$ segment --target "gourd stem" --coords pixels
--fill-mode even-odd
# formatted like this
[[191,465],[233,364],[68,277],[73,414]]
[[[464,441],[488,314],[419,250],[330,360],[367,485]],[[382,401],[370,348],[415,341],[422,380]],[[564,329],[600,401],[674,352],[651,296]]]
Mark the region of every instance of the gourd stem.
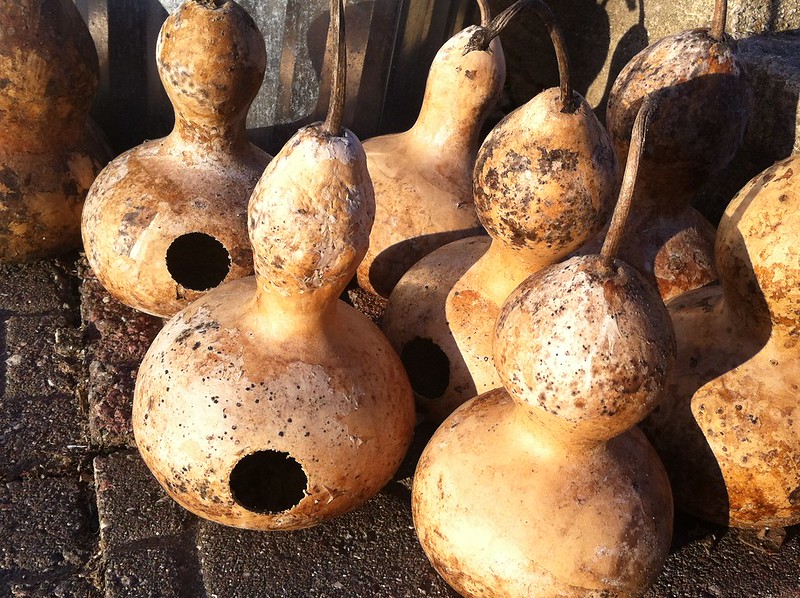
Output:
[[617,203],[600,254],[609,265],[616,256],[630,211],[640,159],[643,152],[645,138],[650,118],[659,101],[651,94],[644,98],[638,112],[633,126],[631,142]]
[[484,28],[487,27],[491,20],[491,8],[488,3],[488,0],[476,0],[479,7],[481,17],[481,21],[480,25]]
[[474,34],[465,47],[464,55],[473,50],[486,51],[492,39],[501,33],[506,26],[519,12],[528,7],[532,7],[538,14],[543,21],[549,32],[555,51],[558,65],[560,85],[560,96],[563,112],[573,112],[576,107],[573,97],[569,61],[563,34],[550,7],[541,0],[518,0],[490,21],[488,25],[482,27]]
[[725,33],[727,13],[727,0],[716,0],[714,13],[710,35],[712,38],[718,41],[722,41]]
[[331,34],[330,38],[333,45],[334,64],[331,85],[331,93],[327,116],[323,124],[323,130],[333,136],[341,135],[346,89],[346,51],[344,13],[343,0],[331,0],[330,4]]

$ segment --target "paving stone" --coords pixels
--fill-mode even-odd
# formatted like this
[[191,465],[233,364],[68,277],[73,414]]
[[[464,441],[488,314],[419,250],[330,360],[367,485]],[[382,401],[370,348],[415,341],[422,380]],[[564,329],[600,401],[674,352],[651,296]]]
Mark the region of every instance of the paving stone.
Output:
[[85,418],[80,415],[74,395],[57,395],[45,397],[0,397],[0,481],[14,480],[24,475],[76,475],[85,467],[90,449]]
[[148,596],[157,597],[202,596],[202,574],[196,555],[195,538],[196,518],[178,505],[164,493],[136,452],[122,451],[95,459],[95,480],[101,544],[104,554],[104,583],[107,597]]
[[33,576],[24,574],[21,581],[10,578],[4,579],[0,572],[0,598],[54,598],[99,598],[100,594],[96,586],[86,579],[81,577],[73,576],[67,578],[54,580],[48,579],[35,579],[42,576]]
[[122,451],[94,459],[94,469],[101,542],[103,546],[116,549],[163,536],[179,536],[193,530],[195,518],[166,495],[139,456],[136,451]]
[[90,506],[91,494],[87,485],[75,479],[59,478],[34,478],[0,484],[0,552],[0,595],[32,595],[43,596],[54,595],[57,590],[68,596],[81,594],[63,593],[75,588],[89,589],[92,585],[86,580],[89,573],[88,564],[97,547]]
[[132,402],[137,368],[124,366],[92,360],[89,366],[88,373],[89,378],[87,394],[87,400],[89,407],[89,423],[91,436],[93,443],[106,449],[116,447],[136,447],[131,424]]
[[78,270],[81,277],[81,315],[86,345],[86,361],[88,365],[87,397],[90,430],[93,442],[102,448],[123,447],[135,447],[131,426],[131,411],[134,386],[138,366],[152,340],[163,325],[162,320],[136,311],[113,299],[96,278],[83,257],[78,263]]
[[106,551],[105,594],[106,598],[194,598],[205,596],[197,562],[193,560],[194,550],[187,551],[185,544],[170,538],[163,538],[120,549]]
[[382,597],[457,596],[438,575],[428,562],[416,539],[410,512],[410,491],[404,486],[394,481],[389,487],[358,509],[324,524],[308,529],[289,532],[257,532],[233,529],[205,521],[201,523],[198,541],[207,595],[231,597],[279,596],[288,597],[346,597],[359,596]]
[[75,277],[74,254],[61,258],[21,264],[0,264],[0,310],[21,314],[31,314],[72,309],[77,292],[77,281]]
[[743,531],[710,525],[678,513],[672,551],[663,571],[644,598],[798,598],[800,594],[800,528],[789,528],[787,540],[777,553],[771,554],[758,547],[748,545],[742,541]]
[[74,393],[79,377],[82,373],[82,344],[79,331],[69,315],[58,314],[54,315],[14,316],[6,321],[6,396],[44,396],[70,393]]

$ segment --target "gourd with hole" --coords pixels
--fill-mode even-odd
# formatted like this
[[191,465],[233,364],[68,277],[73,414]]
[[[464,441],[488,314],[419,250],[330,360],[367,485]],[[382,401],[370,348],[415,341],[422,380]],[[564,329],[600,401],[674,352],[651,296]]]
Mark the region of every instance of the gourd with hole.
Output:
[[611,140],[585,100],[572,90],[562,34],[546,4],[524,0],[507,9],[515,12],[529,5],[534,7],[546,22],[556,47],[562,86],[545,90],[501,121],[486,138],[479,151],[474,172],[474,193],[478,216],[490,235],[460,240],[447,245],[426,256],[405,274],[391,294],[381,326],[406,365],[419,407],[435,420],[441,421],[459,405],[476,394],[501,385],[492,360],[493,327],[501,306],[515,287],[531,273],[560,260],[597,234],[603,228],[612,209],[617,182],[617,163]]
[[[338,68],[327,121],[302,128],[273,159],[255,189],[249,208],[249,228],[255,255],[255,275],[220,285],[171,319],[148,350],[137,377],[133,409],[133,427],[140,454],[159,482],[177,502],[200,516],[231,526],[260,530],[295,529],[315,525],[360,505],[388,483],[409,447],[415,421],[413,396],[401,362],[379,330],[362,314],[338,299],[365,253],[374,212],[374,198],[363,150],[355,135],[340,126],[344,94],[344,28],[330,38],[338,41]],[[336,27],[343,8],[334,0],[332,27]]]
[[88,190],[99,171],[112,156],[102,134],[88,115],[99,80],[97,54],[88,30],[71,0],[0,0],[0,263],[21,262],[52,257],[76,248],[80,245],[81,210]]
[[247,236],[246,212],[248,200],[270,157],[247,140],[245,118],[263,80],[266,58],[264,40],[250,16],[232,0],[188,0],[167,18],[160,31],[157,48],[159,74],[175,110],[175,125],[168,137],[143,143],[119,156],[104,169],[91,188],[84,208],[82,231],[87,257],[99,280],[116,299],[143,312],[167,318],[222,282],[253,273],[252,252]]
[[364,143],[376,197],[376,215],[367,255],[358,268],[358,282],[361,287],[387,298],[398,280],[415,262],[435,249],[452,241],[482,233],[472,198],[471,176],[481,128],[499,99],[505,79],[505,62],[499,40],[495,37],[500,28],[490,28],[487,2],[481,0],[482,25],[468,27],[448,40],[438,52],[430,68],[422,106],[415,124],[405,132],[372,138]]
[[[463,403],[436,431],[421,456],[414,478],[412,497],[413,520],[423,549],[441,576],[462,595],[473,597],[597,597],[642,595],[653,582],[667,557],[672,533],[672,500],[667,476],[653,448],[636,425],[655,405],[663,392],[674,355],[674,340],[667,311],[655,288],[632,267],[614,257],[613,241],[598,255],[577,256],[531,275],[509,296],[498,318],[495,336],[495,361],[503,386]],[[610,235],[618,237],[620,225]]]
[[713,24],[710,29],[694,29],[663,38],[636,55],[621,71],[610,92],[607,114],[607,126],[621,160],[627,154],[632,122],[643,97],[657,91],[662,97],[659,113],[654,116],[651,132],[642,162],[640,179],[630,224],[632,233],[623,242],[619,255],[655,281],[664,300],[716,280],[717,276],[714,266],[714,227],[689,204],[699,188],[731,161],[742,140],[749,118],[751,99],[745,73],[737,54],[736,42],[725,33],[727,5],[725,0],[716,0]]
[[716,252],[720,283],[685,293],[668,303],[677,338],[678,358],[665,401],[645,422],[643,427],[661,455],[671,479],[677,506],[695,515],[720,524],[748,528],[783,527],[800,523],[800,408],[797,403],[800,386],[800,250],[796,241],[800,227],[800,156],[792,156],[773,165],[747,183],[726,208],[717,233]]

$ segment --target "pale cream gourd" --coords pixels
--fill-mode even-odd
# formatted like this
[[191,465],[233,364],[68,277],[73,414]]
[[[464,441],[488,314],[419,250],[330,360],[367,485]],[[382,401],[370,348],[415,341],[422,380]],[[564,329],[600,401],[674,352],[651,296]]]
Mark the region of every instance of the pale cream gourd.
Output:
[[457,239],[479,234],[481,229],[473,204],[471,177],[481,129],[499,99],[505,79],[505,63],[499,39],[490,37],[474,49],[468,49],[470,41],[489,27],[488,10],[482,0],[482,26],[470,26],[449,39],[437,53],[430,68],[422,106],[415,124],[408,131],[368,139],[364,144],[376,197],[376,215],[367,255],[358,268],[358,282],[361,287],[387,298],[400,277],[417,261],[435,249]]
[[167,318],[223,281],[249,275],[253,273],[252,252],[247,235],[246,213],[248,200],[270,157],[247,140],[245,118],[263,80],[266,58],[264,40],[250,16],[232,0],[187,0],[166,20],[160,31],[157,48],[159,74],[175,110],[175,125],[168,137],[143,143],[119,156],[104,169],[90,189],[84,210],[82,230],[87,259],[101,282],[114,297],[137,310]]
[[88,115],[99,80],[97,55],[89,32],[72,0],[0,0],[0,262],[20,262],[52,257],[79,247],[81,211],[87,191],[98,173],[111,156],[102,134]]
[[643,158],[630,225],[631,234],[625,237],[619,256],[635,266],[657,284],[662,297],[667,300],[689,290],[700,287],[717,279],[713,254],[715,229],[690,203],[700,187],[732,160],[741,142],[749,119],[750,94],[743,66],[737,56],[736,41],[725,34],[727,4],[725,0],[716,0],[712,28],[679,32],[655,42],[634,57],[621,71],[610,92],[607,114],[607,126],[621,161],[627,154],[632,123],[643,97],[657,91],[662,99],[658,114],[654,116],[651,132]]
[[[378,329],[362,314],[338,299],[365,253],[374,212],[374,198],[362,147],[354,135],[340,126],[344,94],[344,27],[330,38],[339,42],[337,75],[328,120],[301,129],[270,163],[254,192],[249,209],[249,228],[255,254],[256,275],[220,285],[171,319],[152,344],[138,372],[133,409],[133,429],[142,457],[160,483],[177,502],[200,516],[232,526],[261,530],[294,529],[315,525],[360,505],[387,484],[402,460],[412,437],[415,418],[412,391],[399,359]],[[344,8],[334,0],[331,23],[336,27]]]
[[[498,317],[493,357],[504,387],[487,392],[463,404],[439,427],[421,456],[414,478],[412,497],[414,524],[425,552],[438,572],[462,595],[472,597],[629,597],[643,594],[659,573],[669,550],[672,528],[672,501],[668,480],[655,452],[636,425],[654,407],[663,392],[674,355],[674,340],[667,311],[657,291],[634,268],[613,257],[628,205],[637,155],[626,170],[628,194],[620,203],[609,237],[600,255],[577,256],[531,275],[509,296]],[[648,105],[639,121],[637,139],[642,139]]]
[[548,25],[556,47],[561,75],[561,87],[545,90],[507,117],[492,130],[479,150],[474,173],[474,190],[477,212],[490,237],[476,237],[456,241],[426,256],[405,274],[391,294],[381,326],[406,365],[419,407],[439,422],[467,399],[501,385],[492,360],[492,340],[495,321],[506,298],[528,275],[567,256],[600,231],[609,217],[617,184],[616,159],[611,140],[584,99],[572,91],[562,35],[549,9],[540,2],[523,2],[536,8]]
[[720,283],[686,293],[668,303],[677,338],[678,360],[669,383],[670,390],[660,408],[645,421],[645,430],[661,455],[671,479],[678,507],[705,519],[725,525],[748,528],[783,527],[800,523],[800,278],[800,156],[792,156],[773,165],[747,183],[726,208],[717,233],[716,252]]

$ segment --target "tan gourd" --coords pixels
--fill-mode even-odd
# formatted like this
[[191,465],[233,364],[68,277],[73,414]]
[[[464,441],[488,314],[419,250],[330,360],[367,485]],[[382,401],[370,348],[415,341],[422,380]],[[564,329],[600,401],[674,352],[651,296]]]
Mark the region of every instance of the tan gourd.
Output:
[[[267,530],[300,528],[314,525],[360,505],[386,484],[397,469],[411,440],[415,418],[412,393],[401,363],[387,341],[367,318],[338,299],[365,253],[374,210],[374,198],[362,147],[354,135],[340,126],[344,94],[344,26],[330,38],[339,42],[337,78],[327,121],[302,128],[270,163],[254,192],[249,211],[249,226],[255,254],[256,276],[225,283],[173,317],[155,340],[144,359],[137,379],[133,409],[133,428],[141,456],[168,493],[184,507],[205,518],[236,527]],[[331,23],[336,28],[343,8],[334,0]]]
[[737,58],[736,41],[725,34],[727,5],[725,0],[716,0],[712,29],[694,29],[663,38],[636,55],[619,74],[610,92],[607,114],[608,129],[621,161],[627,153],[632,123],[643,97],[657,91],[662,97],[659,114],[655,115],[642,163],[630,225],[632,233],[623,242],[619,255],[655,281],[664,300],[717,279],[714,263],[714,227],[689,204],[699,188],[731,161],[744,135],[750,112],[749,89],[741,62]]
[[800,155],[780,161],[751,180],[729,204],[720,222],[716,243],[717,265],[721,283],[686,293],[668,303],[677,338],[678,360],[669,383],[670,391],[659,409],[645,421],[645,430],[661,455],[672,481],[677,506],[703,518],[726,525],[755,528],[788,526],[800,523],[800,263]]
[[405,363],[419,407],[439,422],[465,400],[501,384],[492,360],[492,339],[495,320],[506,297],[530,274],[563,258],[597,234],[605,224],[613,204],[617,180],[616,158],[610,139],[584,99],[571,89],[567,58],[561,33],[549,9],[542,2],[525,2],[535,7],[546,21],[556,48],[561,74],[561,87],[545,90],[507,117],[490,132],[478,153],[474,175],[474,190],[477,212],[490,237],[477,237],[457,241],[441,248],[421,260],[401,279],[390,297],[382,328]]
[[246,220],[247,202],[270,157],[247,140],[245,118],[263,80],[266,58],[264,40],[250,16],[232,0],[187,0],[167,19],[160,32],[157,48],[159,74],[175,110],[175,128],[166,138],[146,142],[122,154],[106,167],[92,186],[84,208],[82,231],[87,257],[99,280],[115,298],[138,310],[162,317],[170,316],[221,282],[253,273],[252,252],[248,239]]
[[[358,268],[358,282],[363,288],[387,298],[400,277],[419,259],[446,243],[482,232],[473,205],[471,178],[481,128],[500,97],[505,78],[505,63],[499,39],[495,37],[507,21],[488,23],[488,9],[482,0],[482,25],[468,27],[451,38],[438,52],[430,68],[422,106],[415,124],[408,131],[369,139],[364,144],[376,197],[376,215],[367,255]],[[478,40],[472,50],[473,39]]]
[[0,0],[0,262],[19,262],[51,257],[80,246],[81,208],[90,185],[111,154],[99,130],[87,116],[98,85],[98,59],[92,39],[74,4],[69,0]]
[[[672,528],[672,501],[667,478],[655,452],[635,424],[651,410],[662,393],[675,348],[668,314],[657,292],[634,268],[615,258],[611,242],[600,255],[578,256],[529,276],[508,299],[501,312],[495,334],[495,361],[505,389],[496,389],[472,399],[453,413],[437,430],[420,458],[413,484],[412,503],[414,522],[422,547],[438,572],[462,595],[473,597],[627,597],[641,595],[654,580],[668,554]],[[636,169],[629,168],[626,177],[631,183]]]

